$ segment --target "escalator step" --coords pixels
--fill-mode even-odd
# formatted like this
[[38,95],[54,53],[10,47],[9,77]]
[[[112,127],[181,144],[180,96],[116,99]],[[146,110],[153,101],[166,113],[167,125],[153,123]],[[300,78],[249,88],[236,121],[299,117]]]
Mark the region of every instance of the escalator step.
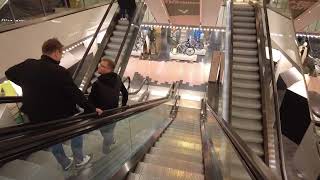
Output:
[[253,90],[249,89],[237,88],[232,88],[232,96],[237,97],[248,98],[253,99],[257,99],[261,98],[261,96],[260,91]]
[[255,12],[253,11],[247,11],[239,10],[235,10],[233,11],[233,15],[234,17],[238,16],[253,17],[255,16]]
[[248,119],[257,120],[261,120],[262,116],[261,111],[259,110],[249,109],[245,108],[241,108],[233,106],[232,107],[232,117]]
[[242,22],[255,23],[255,17],[246,17],[240,16],[237,16],[233,17],[233,22]]
[[264,154],[264,150],[262,144],[252,143],[248,143],[248,145],[253,151],[254,152],[259,156],[263,156]]
[[233,77],[232,82],[232,87],[240,88],[251,89],[260,89],[260,82],[258,81],[246,80],[238,79],[234,79]]
[[144,161],[143,162],[161,166],[169,168],[172,168],[180,170],[189,172],[202,174],[203,172],[203,165],[199,163],[194,163],[181,160],[180,160],[176,158],[172,158],[148,154],[144,157]]
[[233,117],[232,120],[231,125],[232,123],[232,127],[239,129],[247,130],[258,131],[262,131],[263,127],[262,126],[261,121],[257,120],[252,120],[236,118]]
[[256,24],[255,23],[245,22],[233,22],[233,27],[236,28],[243,28],[252,29],[256,28]]
[[258,54],[257,50],[255,49],[251,49],[237,48],[233,48],[233,54],[236,55],[251,56],[257,56]]
[[164,149],[160,148],[152,147],[149,153],[155,155],[161,156],[165,156],[169,158],[171,157],[173,158],[177,158],[185,161],[198,163],[202,163],[202,154],[200,154],[194,151],[189,151],[185,149],[181,150],[182,149],[170,149],[166,148]]
[[126,31],[128,27],[127,25],[118,25],[120,24],[116,25],[115,29],[119,31]]
[[[252,80],[256,81],[260,79],[260,76],[258,72],[247,71],[241,66],[234,66],[237,67],[233,70],[232,75],[232,77],[236,79]],[[238,70],[239,68],[240,70],[240,71]]]
[[[114,36],[119,37],[124,37],[126,33],[127,32],[119,31],[114,31],[113,34]],[[132,35],[132,34],[130,31],[128,34],[128,37],[131,37]]]
[[243,108],[253,109],[253,110],[255,109],[260,110],[261,108],[261,101],[256,99],[252,99],[236,97],[232,97],[232,106]]
[[200,136],[200,132],[198,131],[199,132],[194,132],[186,130],[177,129],[169,127],[166,131],[167,132],[176,132],[185,134],[189,135],[193,135]]
[[255,35],[242,35],[234,34],[233,36],[233,40],[236,41],[251,42],[256,42],[257,38],[257,36]]
[[234,5],[233,8],[233,10],[250,11],[254,11],[254,7],[249,5]]
[[248,63],[240,63],[234,62],[232,68],[234,69],[232,70],[247,71],[252,71],[250,72],[255,71],[255,72],[259,71],[259,67],[258,64]]
[[201,144],[201,139],[198,138],[188,137],[181,135],[175,135],[164,133],[161,137],[174,139],[181,140],[189,141],[194,142],[200,144]]
[[187,146],[196,146],[201,148],[201,143],[199,143],[192,141],[188,141],[176,139],[173,139],[162,137],[157,141],[159,142],[170,143],[179,144],[183,144]]
[[140,174],[143,176],[147,176],[145,178],[149,177],[151,178],[158,177],[162,179],[171,180],[203,180],[204,178],[205,177],[201,174],[196,173],[192,173],[175,169],[173,168],[168,168],[151,164],[147,163],[140,162],[137,167],[135,173]]
[[233,62],[244,63],[258,63],[258,57],[254,57],[242,56],[234,56],[233,58]]
[[129,21],[127,20],[119,20],[118,23],[120,25],[124,25],[128,26],[129,25]]
[[197,128],[195,127],[190,127],[176,126],[171,126],[167,129],[172,129],[182,131],[186,131],[188,133],[193,133],[200,134],[200,130],[198,126]]
[[235,130],[240,137],[245,141],[251,143],[256,143],[260,144],[263,143],[263,137],[261,133],[263,132],[259,131],[251,131],[247,130],[235,129]]
[[185,134],[181,132],[172,132],[166,131],[165,135],[174,136],[180,136],[190,138],[196,139],[200,139],[201,138],[200,135],[189,134]]
[[159,140],[161,141],[156,142],[155,147],[163,148],[166,147],[170,147],[178,149],[178,148],[181,149],[187,149],[189,150],[201,152],[202,150],[202,149],[201,145],[192,143],[190,143],[182,141],[163,141]]
[[180,150],[184,149],[189,151],[193,151],[199,153],[201,153],[201,148],[200,148],[196,146],[190,146],[184,145],[173,143],[160,142],[156,142],[155,147],[160,148],[176,149],[180,149]]
[[233,43],[233,47],[236,48],[243,48],[256,49],[257,47],[257,43],[255,42],[246,42],[240,41],[236,41],[234,42]]

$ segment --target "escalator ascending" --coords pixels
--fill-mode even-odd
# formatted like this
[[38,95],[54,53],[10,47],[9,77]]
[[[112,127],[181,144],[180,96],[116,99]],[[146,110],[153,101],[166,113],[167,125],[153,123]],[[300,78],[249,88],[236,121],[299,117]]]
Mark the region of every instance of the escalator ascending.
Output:
[[200,180],[204,179],[204,173],[202,153],[202,147],[199,117],[200,110],[188,108],[180,108],[176,118],[163,133],[159,139],[151,149],[148,154],[146,154],[142,162],[139,163],[134,173],[130,173],[127,179],[130,180],[147,179],[151,180],[155,179],[178,180],[176,179],[187,180]]
[[233,55],[232,78],[232,101],[231,122],[232,126],[238,134],[258,156],[264,156],[263,141],[263,130],[261,102],[261,93],[258,54],[257,33],[256,29],[255,8],[249,5],[234,5],[233,10]]

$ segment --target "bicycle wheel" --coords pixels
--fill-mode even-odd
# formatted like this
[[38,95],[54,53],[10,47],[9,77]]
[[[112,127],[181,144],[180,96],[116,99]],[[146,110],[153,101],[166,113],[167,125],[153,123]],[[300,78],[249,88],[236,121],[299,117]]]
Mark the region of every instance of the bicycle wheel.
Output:
[[188,48],[185,50],[185,54],[189,55],[190,56],[194,55],[195,51],[195,49],[193,48]]

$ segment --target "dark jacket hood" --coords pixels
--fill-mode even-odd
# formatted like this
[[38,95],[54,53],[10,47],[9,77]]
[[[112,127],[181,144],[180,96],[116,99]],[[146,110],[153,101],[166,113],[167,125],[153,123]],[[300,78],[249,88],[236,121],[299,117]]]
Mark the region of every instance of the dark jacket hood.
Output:
[[41,58],[41,60],[55,64],[60,64],[60,61],[57,61],[46,55],[42,55]]
[[117,73],[112,72],[110,73],[104,74],[98,77],[98,80],[102,83],[109,86],[109,87],[113,87],[118,84],[119,80],[119,77]]

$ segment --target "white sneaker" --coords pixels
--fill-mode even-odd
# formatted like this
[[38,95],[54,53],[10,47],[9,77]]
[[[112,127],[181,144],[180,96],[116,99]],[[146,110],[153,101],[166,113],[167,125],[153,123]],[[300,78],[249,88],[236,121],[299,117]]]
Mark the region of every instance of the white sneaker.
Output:
[[64,172],[65,171],[69,170],[72,165],[74,160],[73,157],[69,157],[70,163],[64,168]]
[[87,164],[91,161],[92,157],[92,155],[87,155],[83,158],[82,162],[80,162],[74,165],[77,167],[83,166]]

